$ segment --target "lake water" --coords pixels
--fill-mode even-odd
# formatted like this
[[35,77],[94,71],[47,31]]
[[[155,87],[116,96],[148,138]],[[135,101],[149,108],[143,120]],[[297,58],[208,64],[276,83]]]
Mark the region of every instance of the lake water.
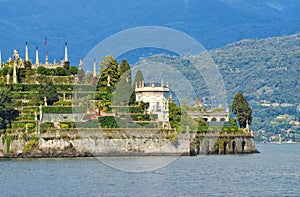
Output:
[[[0,160],[0,196],[300,196],[300,144],[258,144],[257,147],[261,154],[241,155],[227,155],[171,158],[172,157],[108,157],[99,159],[93,158],[57,159],[18,159]],[[138,172],[133,172],[135,168]]]

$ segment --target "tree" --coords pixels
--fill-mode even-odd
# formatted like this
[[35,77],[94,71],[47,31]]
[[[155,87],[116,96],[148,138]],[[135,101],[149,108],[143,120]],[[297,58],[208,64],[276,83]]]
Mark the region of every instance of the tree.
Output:
[[103,87],[110,86],[115,87],[115,86],[119,80],[120,77],[118,69],[118,62],[111,56],[105,56],[104,59],[104,61],[100,62],[100,71],[101,73],[99,78],[98,87]]
[[246,99],[242,93],[239,93],[235,95],[232,105],[232,113],[236,115],[240,128],[245,128],[252,123],[252,109],[250,108],[248,103]]
[[40,75],[47,75],[47,68],[43,67],[44,66],[39,66],[37,69],[37,73]]
[[70,70],[70,74],[74,76],[78,73],[78,68],[75,66],[71,66],[69,72]]
[[55,86],[51,80],[47,81],[46,83],[45,85],[44,83],[40,91],[40,94],[43,100],[44,97],[48,98],[47,99],[47,104],[49,105],[53,105],[53,103],[59,100],[58,94],[56,89]]
[[19,82],[22,83],[24,79],[26,76],[26,70],[23,68],[17,68],[17,77]]
[[170,101],[169,104],[169,118],[170,124],[172,128],[177,128],[180,126],[181,114],[182,116],[181,108],[176,105],[176,103]]
[[70,68],[70,63],[71,62],[68,61],[64,62],[64,63],[63,67],[67,70],[71,69]]
[[129,63],[128,64],[127,60],[122,60],[121,64],[120,65],[120,77],[126,79],[126,81],[130,83],[131,85],[131,71]]
[[134,87],[135,87],[137,83],[139,85],[141,81],[144,81],[144,77],[141,70],[138,70],[135,76],[134,85],[133,83]]
[[126,104],[130,104],[134,102],[135,100],[133,96],[131,95],[134,93],[134,89],[131,86],[131,73],[130,66],[126,60],[122,60],[122,62],[120,65],[119,74],[120,72],[120,79],[113,94],[113,102],[117,104],[121,104],[122,103]]
[[68,70],[64,67],[57,67],[55,70],[55,75],[58,76],[67,76],[68,74]]
[[12,93],[10,89],[6,87],[0,87],[0,126],[5,132],[7,128],[7,124],[11,125],[11,122],[18,116],[18,112],[13,108],[12,101]]
[[123,103],[124,104],[129,105],[135,101],[132,101],[132,96],[131,96],[134,92],[134,90],[131,85],[127,80],[126,77],[122,76],[120,80],[118,84],[117,84],[114,92],[113,93],[113,97],[112,99],[114,104],[119,104]]
[[24,64],[25,69],[28,70],[32,68],[32,63],[29,61],[25,61]]

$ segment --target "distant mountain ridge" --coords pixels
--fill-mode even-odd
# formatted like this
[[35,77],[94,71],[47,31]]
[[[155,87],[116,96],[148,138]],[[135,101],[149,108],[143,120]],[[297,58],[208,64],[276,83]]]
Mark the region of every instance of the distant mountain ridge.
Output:
[[[141,26],[165,26],[185,32],[200,42],[206,48],[211,50],[246,38],[263,38],[298,33],[300,25],[300,1],[286,0],[270,0],[266,1],[256,0],[249,1],[245,0],[166,0],[162,1],[156,0],[145,0],[137,1],[133,0],[105,1],[91,0],[87,1],[55,0],[51,1],[45,0],[21,0],[12,2],[8,0],[1,0],[0,24],[1,28],[0,37],[0,47],[4,60],[11,56],[13,49],[19,49],[22,55],[25,49],[24,42],[29,41],[30,58],[34,59],[35,45],[40,47],[40,59],[44,61],[45,51],[48,50],[50,61],[58,60],[63,57],[64,42],[68,42],[70,52],[69,56],[72,65],[77,65],[79,58],[83,58],[95,45],[107,37],[125,29]],[[47,49],[43,45],[44,39],[47,35]]]

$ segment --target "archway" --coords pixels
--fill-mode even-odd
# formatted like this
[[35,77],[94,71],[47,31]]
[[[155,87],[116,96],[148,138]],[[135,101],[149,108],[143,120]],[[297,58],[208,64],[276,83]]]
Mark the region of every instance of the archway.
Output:
[[242,144],[242,154],[244,152],[246,143],[243,139]]
[[211,119],[211,122],[216,122],[217,120],[215,117]]
[[225,118],[221,118],[220,120],[221,122],[225,122]]
[[223,144],[224,148],[223,147],[224,151],[223,153],[226,154],[227,148],[227,144],[226,140]]
[[236,142],[234,140],[232,143],[232,153],[235,154]]

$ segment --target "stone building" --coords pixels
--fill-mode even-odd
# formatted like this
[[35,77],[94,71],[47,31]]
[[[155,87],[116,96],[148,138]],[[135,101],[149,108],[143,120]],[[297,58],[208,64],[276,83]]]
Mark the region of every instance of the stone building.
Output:
[[135,89],[136,101],[140,102],[141,101],[145,103],[149,103],[149,106],[147,110],[150,114],[157,114],[158,116],[158,121],[163,123],[164,127],[169,125],[169,116],[168,101],[169,87],[164,85],[163,80],[160,86],[155,86],[154,82],[150,82],[150,86],[145,86],[144,81],[140,81],[142,82],[135,84]]

